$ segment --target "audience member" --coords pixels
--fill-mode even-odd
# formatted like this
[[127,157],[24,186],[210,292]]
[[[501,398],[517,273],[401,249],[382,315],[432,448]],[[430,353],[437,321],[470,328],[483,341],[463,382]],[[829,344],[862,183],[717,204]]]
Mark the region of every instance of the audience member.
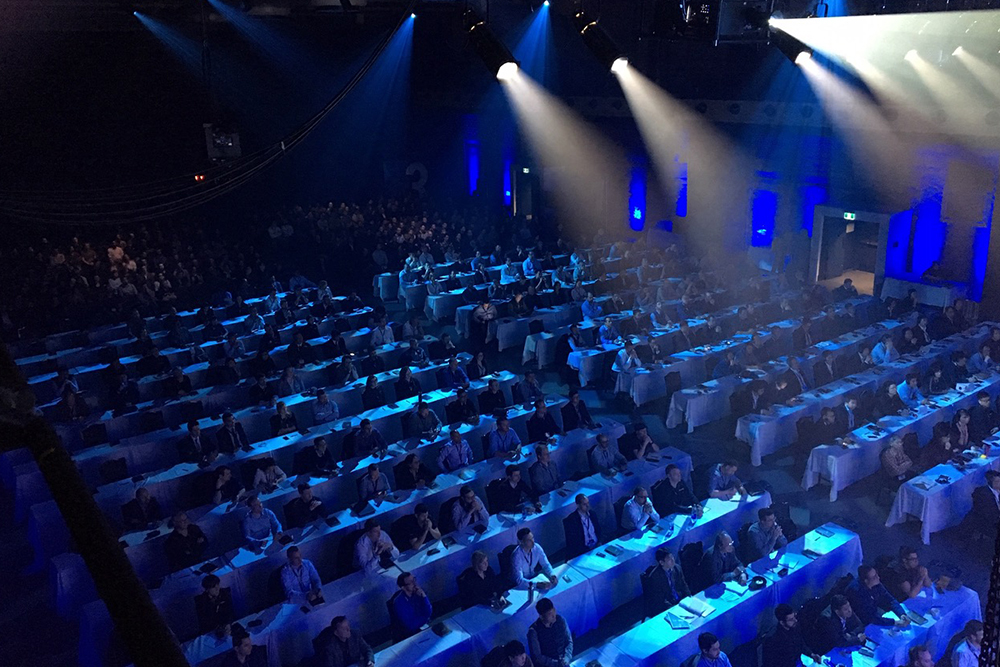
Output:
[[709,632],[704,632],[698,635],[698,644],[700,652],[698,660],[693,667],[732,667],[728,657],[721,649],[719,639],[713,634]]
[[288,503],[284,508],[286,522],[290,528],[301,528],[327,515],[327,511],[321,500],[314,497],[313,490],[308,482],[300,482],[297,487],[298,496]]
[[280,570],[280,578],[287,600],[292,603],[307,602],[311,604],[318,604],[323,601],[322,590],[322,583],[315,567],[311,561],[303,558],[298,547],[292,546],[286,550],[286,562]]
[[660,516],[667,517],[676,514],[688,514],[700,512],[700,505],[692,492],[683,480],[683,474],[680,468],[675,464],[668,464],[664,479],[654,484],[651,490],[651,495],[653,504]]
[[231,591],[230,587],[222,588],[220,577],[210,574],[203,578],[201,583],[203,591],[195,597],[195,607],[199,630],[202,635],[212,633],[219,637],[223,637],[229,634],[235,617]]
[[408,572],[403,572],[397,576],[397,585],[399,589],[390,599],[390,607],[392,611],[393,621],[392,633],[394,641],[399,641],[415,634],[431,619],[433,612],[431,602],[412,574]]
[[804,636],[795,611],[791,605],[784,603],[775,606],[774,615],[777,621],[777,625],[773,632],[764,639],[762,650],[762,667],[799,667],[802,655],[808,655],[816,664],[820,664],[820,656],[812,652],[807,641]]
[[471,557],[471,565],[458,577],[457,581],[462,607],[466,609],[479,605],[491,607],[495,605],[504,591],[500,578],[489,564],[487,554],[480,550],[475,550]]
[[777,549],[785,547],[788,541],[777,521],[775,511],[771,508],[763,508],[758,511],[758,520],[750,526],[748,533],[753,549],[753,556],[750,560],[756,560],[764,557]]
[[209,541],[203,531],[195,524],[190,522],[185,512],[177,512],[172,519],[173,530],[167,536],[164,543],[164,550],[171,571],[193,566],[201,562]]
[[530,466],[528,472],[531,486],[539,496],[550,492],[562,486],[563,481],[557,467],[551,463],[551,455],[546,444],[540,444],[535,447],[536,462]]
[[324,629],[313,642],[316,649],[316,655],[320,657],[319,666],[324,667],[374,667],[374,652],[362,636],[358,633],[353,632],[347,618],[343,616],[337,616],[332,619],[329,627]]
[[572,661],[573,651],[573,638],[565,619],[558,614],[552,601],[548,597],[543,597],[534,605],[539,618],[532,623],[528,630],[528,642],[531,660],[539,667],[568,667]]
[[378,522],[373,518],[368,518],[364,524],[364,532],[359,539],[355,547],[355,564],[369,575],[377,573],[380,568],[387,569],[391,562],[398,558],[399,552],[389,536],[382,531]]
[[849,648],[864,645],[866,638],[863,624],[854,614],[850,601],[843,595],[837,594],[832,597],[830,605],[817,619],[815,645],[818,653],[826,653],[834,648]]
[[[558,580],[543,548],[536,543],[531,528],[520,528],[517,533],[518,546],[514,550],[511,557],[511,564],[514,587],[524,590],[529,588],[529,584],[540,591],[544,591],[555,586]],[[539,574],[544,575],[548,580],[534,583],[534,578]]]
[[220,662],[220,667],[267,667],[266,649],[254,645],[249,634],[242,633],[232,636],[233,650],[225,654],[225,658]]
[[621,526],[624,531],[633,531],[651,527],[659,522],[660,516],[649,499],[647,490],[641,486],[637,486],[633,492],[632,496],[624,505],[621,518]]
[[461,489],[457,501],[452,508],[452,521],[457,532],[465,532],[469,530],[476,530],[481,533],[489,525],[490,515],[481,501],[470,486],[464,485]]
[[276,516],[271,510],[264,508],[259,497],[253,496],[247,502],[249,511],[243,518],[241,522],[241,528],[247,549],[259,550],[268,539],[273,536],[276,540],[281,538],[283,534],[282,526]]
[[627,466],[627,460],[620,452],[616,446],[612,446],[608,435],[604,433],[600,433],[597,437],[597,444],[590,450],[589,455],[591,468],[593,472],[598,472],[605,475],[611,475],[620,470],[624,470]]
[[551,442],[553,438],[561,433],[560,429],[552,416],[548,411],[548,407],[545,402],[544,398],[540,398],[534,401],[535,410],[531,417],[527,420],[526,426],[528,434],[528,439],[529,443],[534,443],[546,441]]
[[745,496],[747,493],[739,477],[737,477],[738,463],[734,460],[727,460],[714,467],[710,475],[708,487],[709,497],[729,500],[738,495]]
[[734,581],[745,585],[747,577],[744,566],[736,554],[734,541],[727,532],[722,531],[717,534],[713,546],[706,550],[702,558],[701,569],[706,581],[711,585],[717,584],[728,581]]
[[124,525],[127,530],[149,530],[163,519],[163,514],[158,502],[146,487],[139,487],[135,493],[135,497],[123,506],[121,510]]
[[969,620],[964,627],[962,633],[963,640],[955,648],[952,653],[950,667],[979,667],[984,635],[984,623],[978,620]]
[[439,419],[426,402],[422,401],[417,404],[417,409],[407,415],[407,423],[408,437],[419,437],[426,440],[432,440],[437,437],[441,429],[441,423]]

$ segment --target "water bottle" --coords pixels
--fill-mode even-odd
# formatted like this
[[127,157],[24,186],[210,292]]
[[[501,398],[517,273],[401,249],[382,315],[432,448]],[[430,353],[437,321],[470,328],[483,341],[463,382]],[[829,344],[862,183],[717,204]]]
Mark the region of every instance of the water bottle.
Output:
[[528,602],[529,606],[533,601],[534,591],[534,585],[533,581],[528,581]]

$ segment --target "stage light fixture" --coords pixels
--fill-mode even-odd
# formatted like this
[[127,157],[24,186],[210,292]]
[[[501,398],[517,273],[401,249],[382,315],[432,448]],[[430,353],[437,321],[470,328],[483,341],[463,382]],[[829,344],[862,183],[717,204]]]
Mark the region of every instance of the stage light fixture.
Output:
[[414,19],[418,16],[414,13],[411,13],[410,18],[412,19]]
[[492,31],[474,10],[468,10],[464,16],[465,25],[473,48],[491,71],[500,81],[508,80],[515,75],[519,68],[519,65],[508,48]]
[[612,63],[611,70],[613,74],[619,75],[626,71],[629,66],[629,60],[624,57],[619,57]]
[[769,41],[790,60],[797,65],[800,65],[812,58],[813,50],[798,39],[783,30],[774,27],[772,22],[769,34]]
[[912,62],[919,58],[919,55],[916,49],[911,49],[904,54],[904,59],[908,62]]
[[[577,26],[584,43],[592,53],[605,68],[614,72],[617,63],[623,60],[627,66],[627,61],[622,50],[615,43],[603,28],[594,20],[581,11],[575,15]],[[620,70],[625,65],[617,65]]]
[[959,46],[952,52],[952,56],[958,56],[963,50],[963,46]]

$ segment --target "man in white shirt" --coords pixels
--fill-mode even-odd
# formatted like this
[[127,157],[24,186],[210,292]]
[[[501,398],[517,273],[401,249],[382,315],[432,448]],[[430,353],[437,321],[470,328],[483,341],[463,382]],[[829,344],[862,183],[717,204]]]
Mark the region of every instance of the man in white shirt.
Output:
[[394,342],[394,337],[392,329],[388,327],[386,318],[383,316],[379,321],[377,326],[372,330],[370,342],[371,346],[376,347],[380,347]]
[[623,529],[627,531],[639,530],[656,524],[661,518],[648,498],[648,493],[644,487],[640,486],[635,489],[633,496],[624,506],[621,520]]
[[963,630],[964,640],[956,646],[952,654],[951,667],[979,667],[984,635],[984,626],[982,622],[977,620],[969,620]]
[[548,559],[542,547],[535,542],[532,532],[529,528],[522,528],[517,532],[518,546],[512,554],[511,565],[514,578],[515,587],[521,590],[528,590],[529,582],[539,571],[548,578],[549,582],[541,582],[537,584],[537,590],[542,591],[554,587],[558,580]]
[[373,574],[378,572],[381,566],[381,561],[384,556],[393,560],[399,557],[399,552],[388,535],[382,532],[379,523],[373,518],[368,518],[364,525],[365,532],[359,539],[355,548],[355,564],[367,574]]
[[470,486],[466,485],[461,488],[458,502],[452,507],[452,518],[456,531],[463,532],[478,525],[484,527],[488,526],[490,515],[481,501]]
[[322,584],[319,576],[312,562],[302,558],[298,547],[292,546],[286,550],[287,562],[281,569],[280,576],[287,599],[291,601],[304,598],[307,602],[315,602],[322,599],[321,588]]
[[627,394],[631,392],[632,382],[636,370],[642,368],[642,363],[631,340],[626,340],[624,348],[618,352],[613,365],[613,370],[617,375],[615,390],[616,393],[625,393]]

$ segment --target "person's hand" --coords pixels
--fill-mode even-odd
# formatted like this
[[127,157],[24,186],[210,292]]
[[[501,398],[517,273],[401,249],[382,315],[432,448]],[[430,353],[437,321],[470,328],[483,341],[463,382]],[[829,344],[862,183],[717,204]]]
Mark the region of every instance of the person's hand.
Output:
[[417,586],[416,586],[415,590],[416,594],[420,596],[421,597],[426,597],[426,593],[425,592],[421,587]]
[[643,507],[643,512],[646,514],[651,514],[652,512],[652,508],[651,504],[647,502]]
[[539,582],[536,586],[537,591],[545,591],[552,588],[553,584],[549,582]]
[[868,638],[867,637],[864,633],[860,633],[858,637],[860,642],[862,645],[866,643]]
[[780,524],[776,524],[776,533],[778,537],[783,536],[783,530]]
[[309,506],[310,510],[315,510],[317,508],[322,504],[320,500],[316,499],[314,499],[310,502]]
[[472,512],[477,512],[481,510],[482,508],[481,504],[478,498],[475,498],[472,505]]
[[907,627],[911,622],[908,616],[904,615],[895,622],[896,627]]

